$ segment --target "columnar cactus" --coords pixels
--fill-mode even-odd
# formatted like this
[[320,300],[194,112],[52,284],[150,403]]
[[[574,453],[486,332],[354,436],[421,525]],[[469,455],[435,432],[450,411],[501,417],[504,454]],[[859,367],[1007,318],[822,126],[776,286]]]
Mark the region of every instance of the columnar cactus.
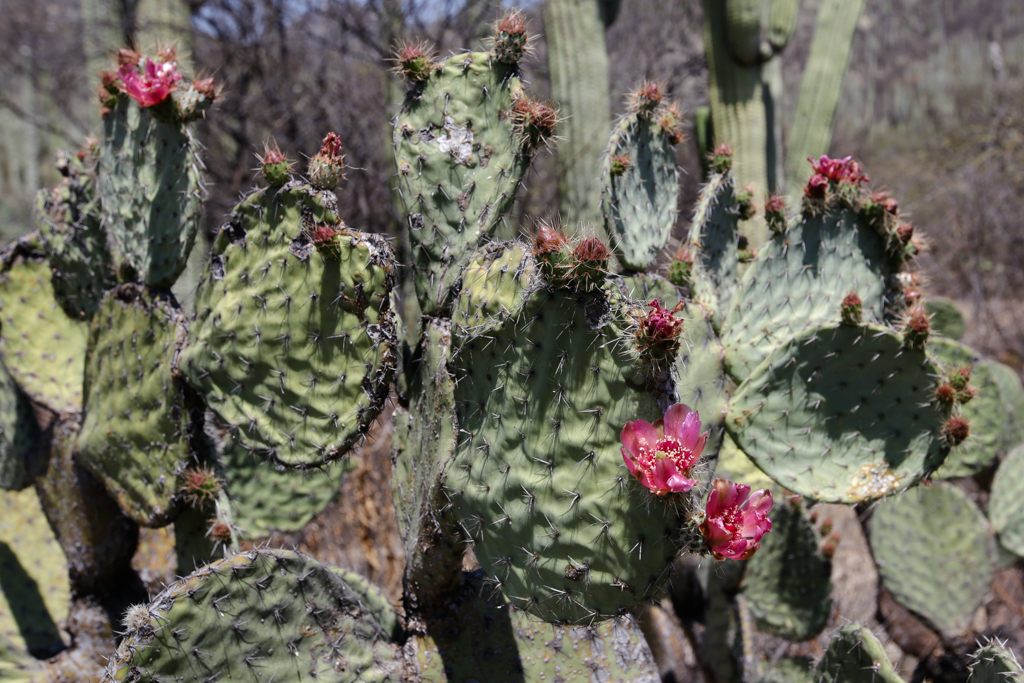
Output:
[[[815,637],[829,620],[831,539],[799,500],[859,504],[883,499],[870,522],[872,548],[895,598],[949,636],[956,633],[985,588],[995,562],[996,540],[979,509],[949,483],[913,490],[922,479],[977,473],[1008,449],[1024,392],[1002,367],[935,333],[907,268],[920,245],[891,199],[861,190],[866,177],[852,160],[817,159],[798,211],[771,197],[761,212],[772,236],[756,249],[737,229],[757,208],[749,191],[736,189],[729,146],[720,145],[669,280],[643,271],[666,246],[675,220],[678,186],[672,148],[679,140],[679,116],[655,84],[641,83],[607,148],[603,203],[609,245],[589,226],[569,230],[547,221],[519,239],[496,240],[532,156],[553,139],[558,111],[527,96],[516,64],[530,43],[523,22],[514,14],[498,22],[491,50],[436,59],[428,45],[404,45],[395,58],[410,87],[392,137],[421,318],[407,327],[397,318],[398,266],[388,240],[346,226],[334,191],[345,178],[340,136],[329,132],[301,178],[273,143],[259,157],[267,185],[244,196],[217,235],[188,317],[169,290],[192,246],[202,182],[189,125],[217,93],[211,81],[185,85],[170,52],[150,59],[123,50],[117,73],[104,78],[105,137],[63,165],[66,181],[39,199],[41,231],[6,249],[0,270],[0,484],[13,490],[32,485],[69,565],[68,585],[51,586],[16,646],[42,652],[64,645],[46,628],[70,612],[121,613],[122,639],[104,674],[107,680],[431,680],[658,680],[651,652],[632,616],[662,594],[680,555],[703,557],[709,612],[701,651],[720,680],[754,676],[860,681],[868,661],[882,680],[897,680],[873,634],[859,626],[842,629],[816,667],[793,660],[761,672],[750,648],[755,627],[792,640]],[[358,576],[297,553],[241,544],[306,523],[332,499],[358,445],[394,389],[392,494],[407,559],[402,611]],[[182,575],[145,605],[128,564],[139,528],[173,524]],[[1015,497],[1021,458],[1018,450],[1001,465],[989,510],[1003,546],[1020,553],[1022,514]],[[976,676],[1016,665],[991,644],[977,657]],[[34,548],[15,538],[16,561],[0,556],[3,586]],[[755,50],[757,38],[741,12],[733,49]],[[0,671],[29,669],[0,642]],[[785,39],[788,17],[772,15],[771,46]],[[68,653],[49,664],[56,680],[78,660]],[[935,548],[957,549],[957,561],[939,562]],[[0,637],[14,632],[0,611]],[[480,567],[465,568],[468,547]],[[947,585],[956,599],[935,598]]]

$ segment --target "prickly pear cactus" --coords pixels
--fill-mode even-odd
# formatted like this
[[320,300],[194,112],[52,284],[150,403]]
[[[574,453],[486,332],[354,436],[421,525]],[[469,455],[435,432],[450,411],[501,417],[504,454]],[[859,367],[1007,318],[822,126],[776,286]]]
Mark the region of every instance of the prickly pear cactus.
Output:
[[817,682],[822,683],[904,683],[894,669],[882,645],[870,629],[856,624],[843,627],[833,636],[823,657],[817,667]]
[[648,393],[634,388],[645,383],[626,334],[627,312],[603,292],[581,294],[539,289],[499,327],[483,335],[457,338],[458,352],[453,360],[459,429],[467,436],[460,444],[445,484],[457,514],[481,564],[514,605],[552,622],[589,622],[613,616],[656,594],[678,549],[678,530],[672,506],[652,502],[622,464],[618,429],[630,419],[660,419],[661,411]]
[[996,540],[985,517],[965,493],[946,482],[935,482],[930,486],[911,489],[898,498],[883,501],[873,512],[870,529],[870,543],[883,585],[906,607],[925,618],[944,634],[954,638],[965,630],[991,583],[997,557]]
[[5,368],[0,363],[0,489],[11,490],[20,490],[30,485],[33,477],[38,474],[39,465],[43,451],[41,430],[28,399],[14,382]]
[[804,641],[814,637],[823,630],[832,610],[831,562],[822,555],[817,534],[810,519],[800,503],[777,503],[772,513],[772,532],[763,538],[759,551],[748,561],[744,576],[743,593],[751,613],[759,627],[784,638],[795,641]]
[[391,300],[395,263],[389,244],[378,236],[348,230],[337,215],[334,194],[294,183],[278,189],[259,190],[242,201],[215,241],[210,262],[196,293],[196,314],[189,331],[189,343],[181,355],[180,366],[191,385],[206,397],[207,404],[241,447],[275,463],[301,469],[315,468],[342,457],[365,433],[382,408],[397,359],[395,321]]
[[602,201],[605,229],[610,238],[612,248],[623,268],[629,271],[641,271],[648,268],[666,245],[676,221],[678,196],[678,172],[674,147],[681,139],[681,118],[675,105],[663,105],[660,86],[646,82],[631,96],[632,110],[620,120],[613,131],[604,161]]
[[77,412],[81,409],[84,360],[89,325],[69,317],[56,301],[50,267],[43,258],[37,235],[29,235],[5,250],[0,278],[0,352],[5,366],[13,379],[30,399],[57,413]]
[[179,484],[190,459],[190,407],[177,368],[177,358],[187,334],[185,318],[171,295],[127,282],[108,292],[91,322],[85,373],[83,419],[77,442],[77,458],[91,470],[130,518],[144,526],[162,526],[172,521],[180,505]]
[[972,655],[971,659],[969,683],[1005,683],[1024,679],[1024,671],[1013,652],[1003,643],[994,639],[986,644]]
[[54,654],[65,646],[58,624],[67,617],[71,598],[65,555],[47,523],[35,491],[29,489],[17,493],[0,491],[0,636],[18,650],[44,657]]
[[554,110],[526,98],[515,64],[505,64],[488,53],[469,53],[451,56],[431,67],[427,78],[414,84],[394,122],[393,143],[398,174],[397,189],[404,206],[408,233],[412,245],[417,297],[424,314],[436,314],[451,304],[453,290],[461,274],[462,260],[498,229],[511,205],[521,180],[528,167],[532,149],[550,135],[557,117]]
[[911,486],[942,463],[948,448],[940,438],[946,417],[935,399],[935,379],[941,371],[924,351],[908,348],[900,334],[878,325],[851,326],[832,324],[809,328],[778,347],[736,390],[725,425],[738,444],[764,472],[788,489],[820,501],[851,503],[883,497]]
[[992,485],[988,508],[988,515],[998,535],[1000,546],[1019,556],[1024,556],[1024,496],[1020,495],[1024,487],[1024,444],[1018,446],[1009,453],[997,469]]
[[90,151],[72,156],[64,154],[58,157],[57,167],[64,177],[62,183],[51,191],[40,191],[36,207],[35,216],[42,240],[46,247],[53,275],[52,284],[57,301],[72,319],[89,318],[99,305],[106,290],[116,284],[114,269],[101,219],[99,201],[96,196],[95,159]]
[[349,588],[343,577],[305,556],[281,550],[252,550],[208,565],[163,590],[149,605],[136,605],[125,614],[127,633],[106,671],[110,680],[156,681],[161,680],[203,681],[212,676],[244,680],[332,681],[361,682],[397,680],[401,673],[400,649],[389,640],[395,617],[380,620],[381,599],[367,603],[361,594],[365,587]]
[[104,118],[103,137],[99,147],[98,163],[99,191],[105,229],[110,238],[115,266],[123,279],[137,279],[154,286],[169,287],[183,270],[198,228],[204,194],[201,172],[203,167],[197,152],[198,144],[187,124],[162,122],[155,118],[151,109],[142,107],[126,95],[116,95],[116,101]]
[[730,309],[736,290],[736,279],[739,263],[737,226],[740,219],[733,176],[727,171],[713,174],[701,193],[692,219],[688,241],[697,251],[698,257],[695,263],[691,287],[691,297],[705,306],[714,320],[716,332],[720,330],[726,312]]

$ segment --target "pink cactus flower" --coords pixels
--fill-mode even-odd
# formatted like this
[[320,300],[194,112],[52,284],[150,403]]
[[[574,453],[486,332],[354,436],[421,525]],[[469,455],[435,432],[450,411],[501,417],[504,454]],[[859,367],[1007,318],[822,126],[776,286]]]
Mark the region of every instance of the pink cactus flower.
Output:
[[696,482],[687,476],[690,470],[698,461],[708,438],[708,432],[700,433],[701,424],[699,414],[683,404],[674,404],[666,412],[664,417],[653,424],[643,420],[626,423],[621,433],[623,459],[631,474],[647,488],[659,496],[690,491]]
[[869,182],[869,178],[863,173],[860,165],[849,156],[842,159],[832,159],[823,154],[818,161],[808,157],[816,174],[822,175],[829,181],[835,183],[845,182],[851,184],[858,185],[864,182]]
[[714,557],[718,560],[730,559],[745,560],[752,556],[759,547],[762,536],[771,530],[772,522],[767,516],[773,506],[772,494],[766,489],[759,490],[750,495],[750,486],[720,479],[716,479],[706,505],[706,517],[700,528],[707,541]]
[[123,64],[119,69],[117,74],[121,82],[119,86],[120,90],[134,99],[144,108],[153,106],[162,103],[176,89],[177,83],[183,76],[176,71],[177,64],[173,61],[167,61],[160,63],[155,63],[147,57],[142,75],[133,64]]
[[806,196],[813,199],[824,199],[828,185],[828,178],[821,174],[814,174],[809,180],[804,190]]

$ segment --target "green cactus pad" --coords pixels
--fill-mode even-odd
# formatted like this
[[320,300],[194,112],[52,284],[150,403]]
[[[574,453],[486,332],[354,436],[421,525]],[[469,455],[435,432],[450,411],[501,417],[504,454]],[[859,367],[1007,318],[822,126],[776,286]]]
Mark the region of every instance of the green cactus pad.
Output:
[[207,429],[217,431],[217,460],[231,504],[234,522],[239,536],[244,539],[257,539],[266,537],[273,531],[289,532],[298,530],[322,512],[338,496],[342,477],[356,465],[350,460],[332,463],[322,470],[300,471],[269,463],[238,445],[228,430],[214,427],[215,416],[208,414]]
[[934,474],[934,478],[945,479],[969,476],[983,469],[1007,450],[1007,434],[1012,417],[1010,407],[1004,399],[994,376],[991,362],[981,360],[977,353],[968,347],[953,340],[937,337],[929,341],[928,350],[935,354],[947,374],[960,367],[971,367],[971,385],[977,389],[977,396],[959,408],[959,414],[970,422],[970,435],[965,442],[951,449],[947,458]]
[[884,240],[852,211],[833,209],[817,217],[803,217],[783,234],[774,234],[769,242],[758,251],[755,261],[742,277],[733,308],[728,312],[722,332],[722,341],[726,348],[726,368],[738,382],[751,373],[782,342],[809,327],[840,319],[840,302],[851,293],[856,293],[862,301],[863,319],[867,322],[880,322],[884,316],[886,282],[891,272],[890,260],[886,253]]
[[991,641],[971,655],[969,683],[1019,683],[1024,680],[1024,671],[1013,653],[1005,644],[998,641]]
[[676,514],[668,502],[653,499],[631,476],[623,463],[619,433],[626,421],[660,418],[661,412],[649,394],[636,388],[642,381],[623,326],[624,312],[602,292],[575,297],[563,291],[540,290],[499,329],[481,337],[456,340],[458,351],[453,361],[459,430],[464,435],[445,483],[465,532],[474,540],[477,558],[513,603],[552,623],[588,621],[618,614],[655,595],[678,549]]
[[77,443],[77,458],[100,480],[128,517],[146,527],[160,527],[170,522],[178,511],[180,478],[190,459],[189,408],[176,366],[177,356],[187,334],[185,318],[171,295],[129,283],[110,290],[92,319],[85,373],[83,419]]
[[690,229],[689,242],[696,251],[693,281],[691,296],[710,311],[718,331],[735,296],[738,264],[738,234],[739,210],[737,205],[733,174],[713,174],[700,194]]
[[747,454],[740,449],[730,435],[726,433],[723,438],[716,465],[714,475],[718,478],[723,478],[750,485],[753,490],[764,489],[778,489],[776,483],[756,466]]
[[312,559],[289,551],[254,550],[208,565],[161,591],[148,606],[133,607],[126,616],[127,633],[106,671],[112,681],[205,681],[212,677],[243,681],[316,681],[361,682],[400,680],[400,650],[390,642],[387,631],[375,615],[380,605],[366,605],[359,591],[348,587],[343,578]]
[[202,163],[197,154],[198,145],[187,125],[168,124],[155,120],[150,110],[142,108],[128,96],[118,96],[116,104],[105,117],[98,161],[99,191],[105,229],[110,239],[115,264],[124,279],[138,279],[152,286],[170,287],[184,268],[198,229],[204,193],[202,185]]
[[847,503],[873,500],[909,487],[941,464],[947,450],[940,437],[945,417],[934,402],[935,378],[940,371],[924,352],[905,348],[900,335],[885,327],[826,325],[806,330],[780,347],[737,389],[725,424],[737,443],[761,469],[784,488],[816,500]]
[[20,490],[31,484],[32,477],[36,476],[41,453],[45,449],[39,424],[28,399],[16,385],[5,368],[0,362],[0,489],[13,490]]
[[473,680],[491,683],[519,681],[600,681],[604,683],[657,683],[661,680],[651,652],[637,624],[629,617],[616,618],[593,626],[560,626],[547,623],[512,608],[498,596],[490,599],[481,596],[477,576],[471,576],[470,583],[447,601],[446,615],[428,625],[426,635],[413,637],[406,648],[408,658],[415,667],[421,680],[433,683],[460,683]]
[[50,267],[32,247],[33,242],[25,241],[6,251],[0,279],[0,319],[2,323],[0,346],[4,364],[14,380],[29,398],[58,413],[73,412],[81,409],[84,362],[89,325],[70,318],[55,300]]
[[361,608],[370,613],[385,634],[393,640],[399,640],[402,635],[401,623],[395,609],[381,589],[356,572],[344,568],[332,566],[326,568],[340,578],[345,585],[348,594],[356,597],[360,604]]
[[456,302],[452,320],[461,335],[481,334],[500,326],[512,312],[520,309],[529,293],[539,286],[539,276],[533,256],[523,244],[515,242],[495,242],[480,248],[470,257],[462,274],[462,290]]
[[758,678],[757,683],[817,683],[814,673],[813,660],[803,657],[785,657],[777,661],[765,665],[765,672]]
[[959,489],[944,482],[936,482],[928,487],[915,487],[897,498],[884,501],[875,509],[870,525],[870,543],[883,585],[906,607],[927,619],[943,633],[950,637],[960,635],[967,627],[991,583],[997,556],[996,542],[988,521],[968,496]]
[[14,644],[0,633],[0,679],[8,683],[50,683],[51,679],[43,663],[30,655],[22,648]]
[[989,518],[998,534],[999,542],[1003,547],[1018,556],[1024,556],[1024,490],[1024,443],[1013,449],[1002,462],[996,472],[993,482],[988,507]]
[[842,628],[833,635],[825,654],[816,668],[816,680],[820,683],[904,683],[895,670],[887,655],[883,646],[868,627],[852,624]]
[[998,386],[1005,405],[1004,409],[1009,411],[1010,419],[1006,429],[1005,440],[1005,448],[1011,448],[1024,442],[1024,386],[1022,386],[1021,378],[1013,368],[1005,364],[990,360],[986,360],[982,363],[987,366]]
[[488,52],[452,55],[430,74],[429,80],[410,91],[396,119],[393,138],[398,177],[397,190],[404,204],[408,233],[412,244],[416,291],[424,314],[433,315],[446,307],[461,271],[460,261],[495,232],[510,207],[530,160],[510,114],[516,100],[523,97],[523,87],[513,67],[494,60]]
[[942,297],[934,297],[925,302],[925,312],[930,316],[931,332],[958,341],[963,337],[966,325],[964,317],[953,300]]
[[831,562],[823,556],[819,548],[818,534],[802,505],[779,501],[771,512],[772,530],[762,538],[760,550],[747,562],[743,592],[751,612],[759,627],[780,637],[795,641],[809,640],[823,630],[832,611],[831,588]]
[[72,319],[88,318],[95,312],[106,290],[116,284],[114,269],[105,234],[101,223],[98,200],[95,195],[94,179],[77,156],[62,156],[58,161],[58,168],[65,176],[62,184],[50,191],[41,191],[38,195],[35,214],[36,222],[47,251],[53,275],[52,284],[57,301]]
[[[676,223],[679,186],[674,142],[671,135],[650,117],[631,114],[622,118],[613,131],[604,160],[602,208],[606,230],[610,238],[612,249],[625,270],[640,271],[650,267],[666,244]],[[620,174],[613,171],[614,159],[626,157],[630,160]]]
[[35,491],[28,489],[17,493],[0,491],[0,636],[20,650],[33,652],[46,657],[65,647],[57,625],[67,617],[71,600],[66,558],[47,522]]
[[[191,385],[206,396],[208,407],[232,430],[239,444],[279,464],[305,470],[341,458],[366,431],[382,409],[398,354],[391,294],[395,264],[390,247],[382,237],[345,230],[335,212],[335,195],[292,183],[281,189],[259,190],[242,201],[215,241],[211,261],[196,294],[196,314],[180,366]],[[339,230],[332,243],[332,254],[320,254],[309,239],[316,227],[329,226]]]

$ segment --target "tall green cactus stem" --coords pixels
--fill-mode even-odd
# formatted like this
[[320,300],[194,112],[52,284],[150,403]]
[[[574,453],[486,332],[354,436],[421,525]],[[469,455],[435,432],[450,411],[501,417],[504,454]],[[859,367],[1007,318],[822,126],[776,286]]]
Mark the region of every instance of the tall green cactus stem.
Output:
[[122,280],[138,280],[154,286],[169,287],[183,270],[197,232],[204,193],[201,175],[202,163],[197,154],[197,145],[188,124],[157,122],[150,109],[142,108],[126,95],[118,95],[115,104],[105,118],[98,158],[99,191],[105,229],[110,238],[114,261]]
[[971,659],[969,683],[1005,683],[1024,680],[1024,671],[1013,652],[1005,643],[994,640],[987,643],[972,655]]
[[676,221],[679,190],[678,174],[674,147],[680,141],[679,116],[675,109],[667,108],[653,114],[633,111],[624,116],[615,127],[603,161],[601,205],[605,227],[613,250],[626,271],[643,271],[651,265],[666,245]]
[[816,158],[828,152],[830,147],[835,113],[838,107],[843,81],[852,50],[852,41],[866,0],[824,0],[819,7],[812,42],[802,78],[797,105],[786,151],[786,191],[791,196],[796,196],[802,186],[811,175],[805,162],[808,157]]
[[515,66],[494,60],[489,52],[454,55],[432,69],[427,81],[413,85],[396,119],[393,139],[399,193],[404,204],[408,233],[412,245],[417,297],[424,315],[434,315],[447,309],[460,275],[461,260],[494,234],[511,205],[530,160],[531,145],[539,142],[531,134],[535,122],[516,116],[516,107],[529,107]]
[[760,549],[746,564],[743,586],[743,593],[752,614],[760,628],[792,641],[806,641],[817,635],[824,629],[832,611],[831,562],[823,556],[819,547],[819,536],[801,503],[777,503],[771,514],[772,532],[763,538]]
[[[906,348],[900,335],[887,328],[875,325],[854,327],[830,324],[810,328],[780,345],[736,390],[725,425],[738,444],[766,474],[788,489],[817,500],[850,503],[874,499],[908,488],[940,465],[948,451],[940,436],[946,416],[934,400],[935,378],[940,370],[923,351]],[[887,406],[883,411],[870,406]]]
[[964,632],[990,586],[997,556],[996,541],[983,514],[963,491],[945,482],[935,482],[931,486],[912,489],[899,498],[882,502],[872,514],[870,529],[871,547],[883,585],[906,607],[925,618],[945,635],[952,638]]
[[992,485],[988,509],[989,518],[998,535],[1001,546],[1018,556],[1024,556],[1024,480],[1024,444],[1020,444],[1010,452],[997,469]]
[[832,638],[824,655],[816,668],[817,680],[822,683],[905,683],[895,670],[883,646],[868,627],[852,624],[841,628]]
[[80,160],[78,156],[59,155],[57,166],[64,177],[62,184],[50,191],[39,191],[35,214],[42,241],[46,246],[53,275],[52,282],[56,298],[66,313],[73,319],[92,317],[105,292],[115,284],[115,274],[101,220],[99,201],[96,196],[95,161],[90,151]]
[[410,408],[396,410],[393,440],[393,458],[392,491],[398,524],[407,558],[405,571],[406,607],[411,610],[428,605],[454,588],[461,578],[460,570],[465,547],[442,487],[447,469],[454,455],[457,431],[455,412],[454,383],[449,371],[451,347],[451,322],[443,319],[427,319],[418,354],[417,369],[412,379]]
[[0,492],[0,637],[11,643],[14,648],[44,657],[52,655],[66,646],[57,625],[67,617],[71,598],[71,589],[67,573],[67,560],[45,517],[39,499],[34,489],[18,492]]
[[390,309],[395,264],[390,247],[381,237],[347,230],[335,212],[335,195],[293,183],[279,189],[260,190],[242,200],[214,243],[211,260],[196,295],[196,315],[179,365],[192,386],[206,396],[207,404],[223,424],[231,428],[239,444],[276,463],[301,469],[315,468],[342,457],[365,433],[384,405],[397,356],[394,312]]
[[629,317],[621,304],[601,291],[582,295],[539,289],[498,328],[480,335],[456,338],[458,349],[454,361],[459,428],[467,436],[459,445],[446,486],[481,564],[514,605],[551,622],[590,622],[621,613],[656,594],[678,550],[676,511],[663,503],[653,503],[622,464],[618,429],[630,419],[661,417],[653,397],[639,388],[647,384],[637,360],[631,358],[631,341],[624,327]]
[[[369,605],[363,599],[364,586],[349,588],[343,577],[305,556],[286,551],[254,550],[208,565],[163,590],[149,605],[135,605],[126,616],[127,634],[107,668],[107,680],[165,680],[202,681],[212,676],[236,679],[256,678],[257,672],[269,680],[363,682],[397,680],[401,672],[400,652],[378,616],[383,600],[375,599]],[[393,617],[384,620],[389,625],[395,622]]]
[[606,11],[607,0],[547,0],[544,6],[544,21],[553,99],[567,118],[560,130],[560,139],[556,157],[559,197],[559,213],[566,222],[598,225],[602,216],[600,191],[596,181],[601,177],[603,144],[609,134],[611,105],[609,79],[609,59],[606,48],[605,30],[610,21]]
[[43,448],[41,430],[29,400],[17,386],[5,368],[0,363],[0,489],[11,490],[20,490],[30,485],[33,477],[39,474],[38,470],[43,461]]
[[84,359],[89,325],[67,316],[55,298],[50,267],[43,258],[37,233],[23,238],[5,251],[0,279],[0,318],[2,322],[0,333],[0,352],[5,366],[19,387],[35,402],[56,413],[78,412],[81,408]]
[[85,369],[83,419],[77,442],[77,457],[103,484],[128,517],[144,527],[162,526],[172,521],[180,505],[179,487],[190,458],[190,416],[190,410],[175,362],[187,335],[185,318],[172,296],[127,282],[108,292],[92,320]]

